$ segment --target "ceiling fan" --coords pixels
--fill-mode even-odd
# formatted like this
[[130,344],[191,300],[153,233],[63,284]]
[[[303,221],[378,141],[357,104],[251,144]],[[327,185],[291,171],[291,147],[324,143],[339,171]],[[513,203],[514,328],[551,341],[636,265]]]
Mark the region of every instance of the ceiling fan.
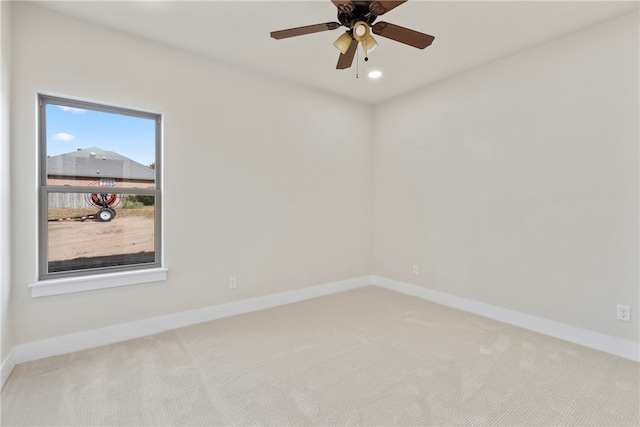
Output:
[[271,32],[270,35],[275,39],[282,39],[336,29],[343,26],[348,30],[333,43],[340,53],[336,68],[343,69],[351,67],[359,43],[361,43],[366,55],[378,45],[371,33],[411,46],[422,49],[430,45],[435,40],[433,36],[386,22],[381,21],[374,24],[377,17],[384,14],[406,2],[408,0],[392,1],[383,1],[331,0],[338,10],[337,17],[339,22],[330,22],[293,28]]

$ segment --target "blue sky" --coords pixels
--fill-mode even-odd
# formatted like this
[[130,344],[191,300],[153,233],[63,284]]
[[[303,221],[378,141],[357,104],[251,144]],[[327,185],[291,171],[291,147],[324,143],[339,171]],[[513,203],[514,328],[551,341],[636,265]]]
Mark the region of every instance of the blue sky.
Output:
[[115,152],[147,166],[155,161],[155,120],[89,110],[84,110],[47,104],[47,156],[53,156],[91,147],[97,147],[101,149]]

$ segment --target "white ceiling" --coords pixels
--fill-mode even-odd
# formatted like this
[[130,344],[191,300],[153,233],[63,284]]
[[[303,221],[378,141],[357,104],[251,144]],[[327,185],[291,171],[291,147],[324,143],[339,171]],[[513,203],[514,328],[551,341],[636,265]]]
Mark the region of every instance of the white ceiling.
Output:
[[[478,66],[638,9],[638,1],[429,1],[411,0],[377,19],[436,36],[434,43],[423,51],[377,36],[378,46],[366,63],[360,50],[358,63],[360,78],[356,80],[356,60],[349,70],[335,70],[339,53],[333,46],[334,40],[342,33],[341,29],[280,40],[269,38],[270,31],[337,20],[335,6],[328,0],[296,1],[43,1],[38,3],[47,8],[213,58],[218,61],[247,67],[369,103],[377,103]],[[367,72],[374,69],[382,71],[384,76],[378,80],[367,79]]]

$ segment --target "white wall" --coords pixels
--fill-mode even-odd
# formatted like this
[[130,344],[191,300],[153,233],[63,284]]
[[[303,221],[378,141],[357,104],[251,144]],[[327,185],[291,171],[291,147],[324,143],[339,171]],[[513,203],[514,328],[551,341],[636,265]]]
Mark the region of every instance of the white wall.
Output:
[[[374,159],[374,274],[634,341],[639,341],[639,210],[639,71],[638,14],[632,14],[557,40],[447,80],[376,107]],[[616,303],[632,305],[633,322],[627,323],[615,320]],[[420,265],[420,275],[411,275],[412,264]]]
[[10,224],[10,152],[10,122],[9,118],[10,104],[10,77],[9,73],[11,52],[10,38],[11,22],[11,2],[0,2],[0,38],[1,42],[0,51],[0,164],[0,364],[5,360],[11,348],[11,344],[8,326],[11,263],[10,240],[11,229]]
[[[12,226],[17,237],[13,243],[13,297],[16,344],[232,301],[357,277],[370,274],[372,172],[371,107],[238,68],[231,67],[64,16],[28,3],[14,5],[13,59],[12,163],[21,166],[12,168]],[[38,91],[164,112],[165,256],[170,278],[164,282],[36,299],[31,298],[26,285],[36,280],[36,95]],[[238,289],[228,290],[227,277],[238,277]]]

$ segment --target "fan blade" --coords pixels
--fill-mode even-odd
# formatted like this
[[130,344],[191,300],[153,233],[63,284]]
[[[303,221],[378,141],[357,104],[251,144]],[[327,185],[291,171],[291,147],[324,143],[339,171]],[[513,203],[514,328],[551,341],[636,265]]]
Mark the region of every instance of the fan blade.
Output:
[[401,0],[399,1],[375,1],[371,3],[369,9],[371,13],[378,16],[388,12],[393,9],[402,4],[408,0]]
[[353,38],[350,46],[345,54],[340,54],[336,69],[343,69],[350,68],[352,64],[356,52],[358,41]]
[[331,0],[332,3],[337,7],[339,11],[349,14],[355,10],[355,6],[352,1],[348,0]]
[[324,23],[300,27],[270,32],[271,38],[277,39],[281,39],[303,35],[325,31],[338,29],[342,25],[336,22],[335,22]]
[[415,31],[407,28],[385,22],[377,22],[372,28],[373,33],[389,39],[421,49],[423,49],[430,45],[435,40],[433,36]]

